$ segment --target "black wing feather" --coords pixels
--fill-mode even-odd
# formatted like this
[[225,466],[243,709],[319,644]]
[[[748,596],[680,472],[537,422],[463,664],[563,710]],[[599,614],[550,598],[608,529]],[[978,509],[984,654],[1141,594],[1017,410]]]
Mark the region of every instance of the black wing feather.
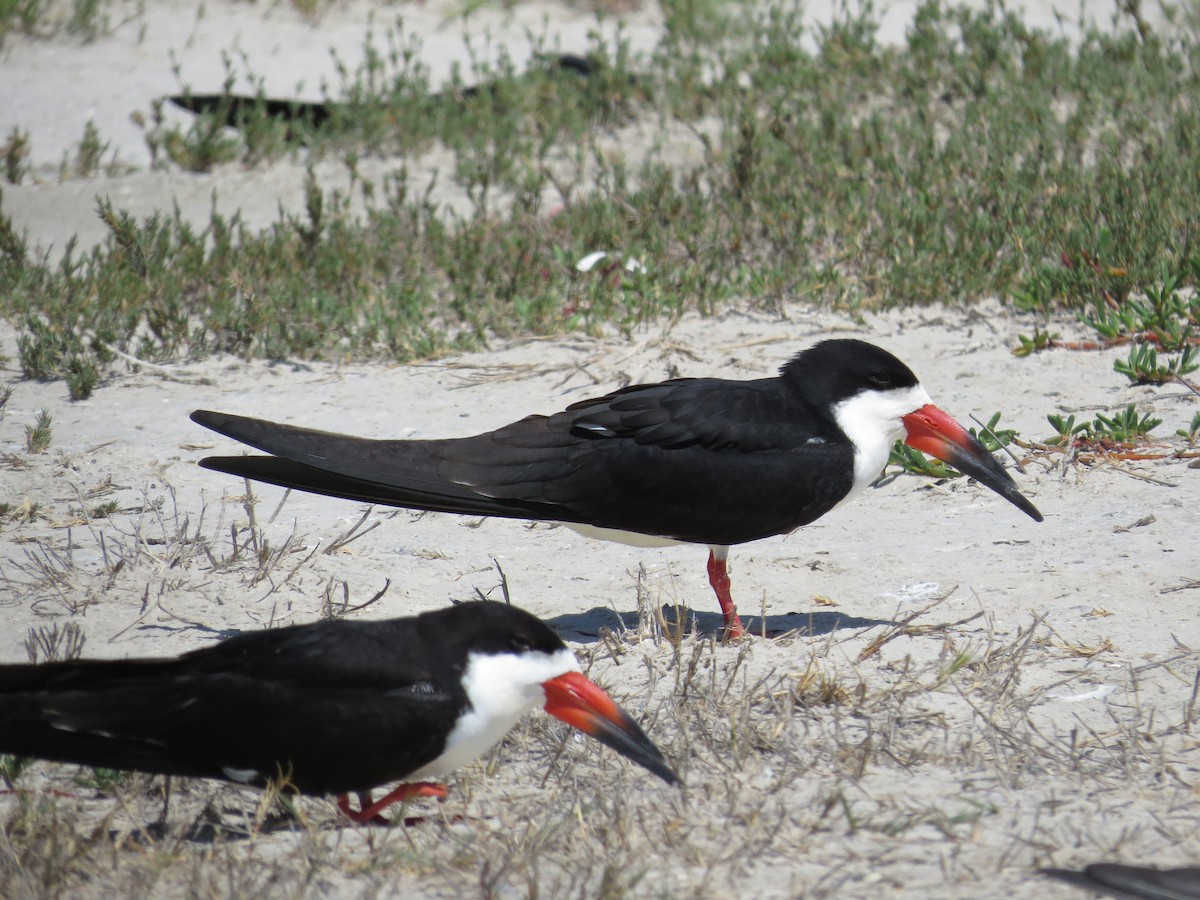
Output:
[[376,441],[207,411],[193,413],[196,422],[268,453],[273,457],[218,457],[202,460],[205,467],[275,484],[362,501],[436,511],[581,523],[708,544],[735,544],[793,530],[830,510],[851,488],[853,451],[834,425],[807,409],[774,378],[740,382],[711,379],[681,379],[660,384],[633,386],[602,397],[581,401],[552,416],[530,416],[489,433],[449,440]]
[[[461,707],[461,689],[453,677],[440,678],[422,657],[409,620],[382,623],[334,622],[245,634],[172,660],[86,661],[0,667],[0,752],[85,764],[169,774],[230,778],[230,770],[253,771],[255,784],[284,773],[302,792],[336,793],[367,788],[401,778],[440,755],[447,723]],[[396,653],[397,646],[411,648],[412,654]]]

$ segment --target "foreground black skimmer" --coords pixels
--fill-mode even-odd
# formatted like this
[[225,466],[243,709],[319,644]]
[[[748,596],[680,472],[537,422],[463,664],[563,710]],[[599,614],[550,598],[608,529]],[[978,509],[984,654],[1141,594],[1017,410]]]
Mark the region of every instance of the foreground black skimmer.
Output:
[[1128,900],[1200,900],[1200,865],[1169,869],[1108,863],[1089,864],[1079,871],[1064,869],[1041,869],[1041,874],[1056,878],[1100,895]]
[[[416,796],[445,796],[445,786],[424,779],[448,774],[490,749],[528,712],[537,707],[606,744],[671,784],[678,778],[640,727],[602,690],[582,675],[576,658],[545,622],[515,607],[488,601],[467,603],[413,617],[370,622],[328,621],[243,634],[173,659],[93,660],[0,666],[0,753],[151,773],[203,777],[257,785],[276,779],[305,794],[339,794],[338,805],[354,821],[374,822],[386,806]],[[376,803],[369,791],[384,783],[405,782]],[[352,810],[347,793],[359,793],[361,809]]]
[[1039,522],[1043,518],[983,445],[934,404],[909,368],[886,351],[858,340],[827,340],[795,356],[775,377],[744,381],[691,378],[628,387],[601,397],[578,402],[551,416],[532,415],[497,430],[465,438],[434,440],[371,440],[210,411],[194,411],[193,421],[272,455],[203,458],[202,467],[319,494],[415,509],[562,522],[590,535],[642,544],[684,542],[709,545],[708,573],[731,636],[744,633],[731,596],[725,560],[729,546],[789,532],[820,517],[862,491],[882,473],[896,439],[943,460],[983,483]]

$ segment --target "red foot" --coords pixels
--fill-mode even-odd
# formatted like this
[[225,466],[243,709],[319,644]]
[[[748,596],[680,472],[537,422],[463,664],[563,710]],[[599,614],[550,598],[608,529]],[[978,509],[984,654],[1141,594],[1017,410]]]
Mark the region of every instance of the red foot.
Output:
[[337,806],[348,818],[359,824],[390,825],[390,821],[380,813],[389,806],[417,797],[425,797],[444,799],[448,793],[448,788],[444,785],[434,782],[415,782],[402,784],[378,801],[373,802],[369,791],[357,793],[360,809],[356,811],[351,808],[348,794],[340,795],[337,799]]
[[710,554],[708,562],[708,572],[710,583],[717,597],[724,618],[726,633],[729,638],[739,638],[745,634],[745,629],[737,613],[736,608],[731,596],[730,586],[731,582],[727,572],[725,557],[717,559],[715,552],[710,549]]

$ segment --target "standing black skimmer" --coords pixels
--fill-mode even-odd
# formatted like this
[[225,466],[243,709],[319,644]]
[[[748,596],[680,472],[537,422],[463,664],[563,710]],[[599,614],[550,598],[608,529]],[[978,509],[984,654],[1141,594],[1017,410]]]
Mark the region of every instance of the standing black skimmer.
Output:
[[709,545],[708,573],[731,637],[744,633],[731,596],[726,561],[729,546],[789,532],[811,522],[861,492],[881,474],[897,439],[943,460],[983,483],[1039,522],[1043,517],[981,443],[935,405],[910,369],[888,352],[858,340],[827,340],[795,356],[775,377],[744,381],[692,377],[627,387],[604,396],[578,402],[551,416],[532,415],[497,430],[465,438],[434,440],[371,440],[210,411],[193,412],[195,422],[272,455],[209,457],[199,464],[214,470],[313,493],[415,509],[562,522],[588,535],[642,544],[685,542]]
[[[522,610],[492,601],[466,603],[413,617],[371,622],[331,621],[246,633],[173,659],[95,660],[0,666],[0,753],[151,773],[214,778],[259,786],[276,779],[305,794],[339,794],[338,805],[355,822],[373,822],[388,805],[416,796],[446,796],[445,786],[424,779],[448,774],[486,752],[535,706],[603,742],[671,784],[678,779],[647,735],[606,693],[582,675],[576,657],[545,622]],[[405,781],[376,803],[369,791],[380,784]],[[359,793],[361,809],[352,810],[347,793]]]

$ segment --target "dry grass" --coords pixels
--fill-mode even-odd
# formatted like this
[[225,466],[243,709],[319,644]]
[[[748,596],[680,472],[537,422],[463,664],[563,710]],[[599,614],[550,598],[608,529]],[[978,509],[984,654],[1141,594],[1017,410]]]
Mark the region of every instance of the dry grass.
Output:
[[[16,777],[17,792],[0,801],[0,892],[7,898],[146,894],[237,897],[370,896],[593,897],[726,895],[752,883],[761,895],[849,896],[901,888],[928,896],[1019,894],[1036,866],[1060,862],[1055,849],[1083,843],[1119,849],[1162,838],[1194,846],[1196,651],[1185,646],[1171,659],[1124,671],[1108,704],[1073,707],[1060,698],[1085,691],[1097,657],[1062,641],[1037,617],[1006,634],[985,616],[939,621],[938,602],[882,631],[747,639],[734,646],[672,627],[677,618],[647,595],[639,628],[578,649],[587,671],[640,717],[684,777],[685,791],[672,790],[544,716],[532,716],[481,764],[459,773],[449,801],[406,809],[425,820],[405,829],[347,828],[328,799],[300,799],[289,817],[277,797],[224,785],[132,776],[95,786],[74,767],[37,763]],[[325,558],[299,537],[272,549],[262,534],[232,522],[229,510],[198,521],[156,508],[85,530],[106,552],[88,569],[63,548],[37,543],[17,567],[27,580],[9,584],[59,606],[79,610],[121,581],[144,580],[146,600],[214,578],[250,587],[313,575]]]

